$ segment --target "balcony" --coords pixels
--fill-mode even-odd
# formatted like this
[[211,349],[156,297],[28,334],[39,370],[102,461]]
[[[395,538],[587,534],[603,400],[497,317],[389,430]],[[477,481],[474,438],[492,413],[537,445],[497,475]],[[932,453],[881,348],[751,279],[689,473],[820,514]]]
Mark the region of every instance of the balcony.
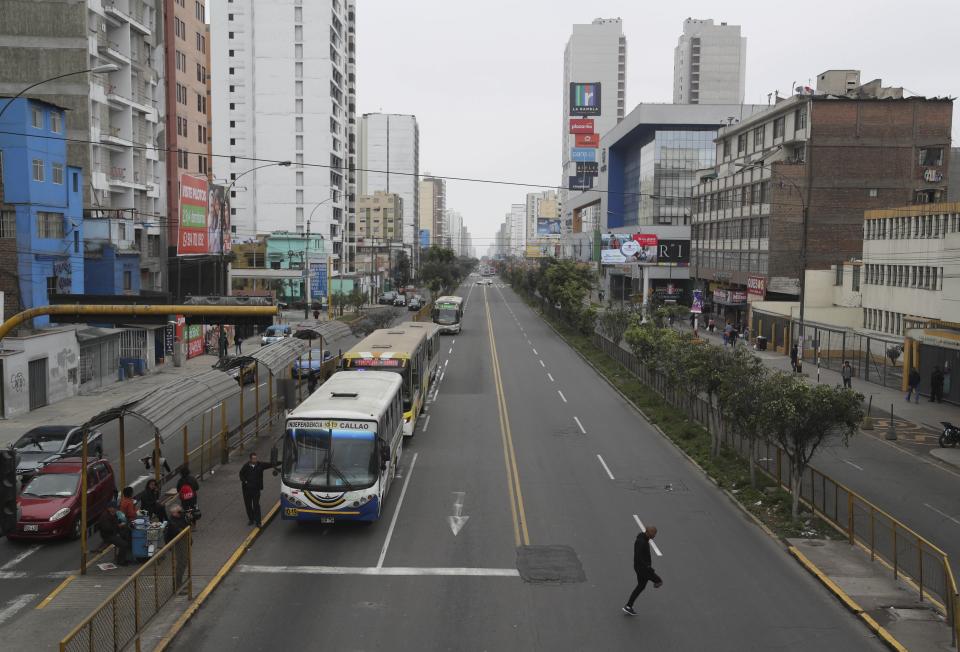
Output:
[[104,10],[104,14],[113,21],[120,24],[127,23],[134,29],[143,34],[148,36],[152,34],[152,27],[144,22],[145,18],[144,14],[140,11],[132,15],[120,9],[115,0],[102,0],[102,5]]
[[107,145],[112,145],[118,148],[125,148],[133,145],[132,141],[127,138],[123,137],[120,127],[101,127],[100,134],[100,142]]
[[104,57],[123,64],[130,65],[131,61],[129,57],[121,51],[120,44],[110,39],[104,34],[98,34],[97,41],[98,52]]

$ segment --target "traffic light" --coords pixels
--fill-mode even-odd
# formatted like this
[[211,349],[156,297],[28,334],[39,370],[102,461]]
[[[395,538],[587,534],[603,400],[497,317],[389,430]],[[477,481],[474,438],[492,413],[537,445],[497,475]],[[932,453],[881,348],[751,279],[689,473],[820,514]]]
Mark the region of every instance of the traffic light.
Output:
[[15,450],[9,449],[0,449],[0,535],[5,535],[15,530],[17,522],[17,490],[16,469],[17,463]]

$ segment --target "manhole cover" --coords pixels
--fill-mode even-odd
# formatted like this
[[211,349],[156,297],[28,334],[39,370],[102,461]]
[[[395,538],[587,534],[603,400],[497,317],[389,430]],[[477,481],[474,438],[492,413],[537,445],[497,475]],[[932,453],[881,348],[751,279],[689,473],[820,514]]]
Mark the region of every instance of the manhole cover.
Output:
[[576,583],[585,581],[586,577],[580,561],[576,553],[572,547],[563,545],[543,545],[539,546],[522,546],[517,549],[517,567],[521,577],[525,581],[531,583]]

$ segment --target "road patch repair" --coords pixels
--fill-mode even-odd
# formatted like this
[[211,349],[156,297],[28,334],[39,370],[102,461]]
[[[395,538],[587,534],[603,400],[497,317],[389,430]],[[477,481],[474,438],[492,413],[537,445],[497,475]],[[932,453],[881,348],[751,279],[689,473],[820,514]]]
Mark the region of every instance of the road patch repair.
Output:
[[578,583],[586,581],[586,575],[578,556],[572,547],[564,545],[525,545],[517,548],[517,568],[521,577],[525,582],[537,584]]

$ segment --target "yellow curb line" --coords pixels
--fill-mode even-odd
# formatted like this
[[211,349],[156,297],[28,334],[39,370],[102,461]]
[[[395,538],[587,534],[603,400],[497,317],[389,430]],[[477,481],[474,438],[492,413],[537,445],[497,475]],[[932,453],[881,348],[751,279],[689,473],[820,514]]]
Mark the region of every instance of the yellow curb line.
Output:
[[232,554],[215,575],[161,639],[153,652],[163,652],[174,639],[231,570],[254,541],[262,532],[279,510],[280,506],[279,499],[267,514],[264,520],[264,526],[251,531],[245,539]]
[[45,598],[34,608],[37,609],[42,609],[48,605],[52,600],[56,598],[59,593],[65,589],[69,583],[76,579],[77,575],[69,575]]
[[883,627],[868,614],[846,593],[832,580],[827,576],[801,552],[795,546],[789,546],[788,550],[804,567],[841,600],[847,608],[864,621],[869,628],[882,639],[887,646],[896,652],[908,652],[906,648],[901,644]]

